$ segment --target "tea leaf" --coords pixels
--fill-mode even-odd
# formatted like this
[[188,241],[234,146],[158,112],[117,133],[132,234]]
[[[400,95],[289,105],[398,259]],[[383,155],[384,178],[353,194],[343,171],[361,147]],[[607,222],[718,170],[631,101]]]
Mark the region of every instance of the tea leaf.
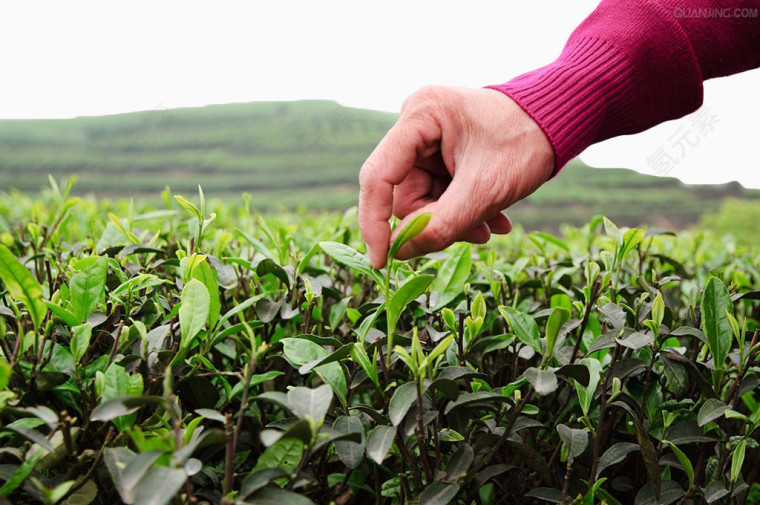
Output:
[[43,301],[43,291],[41,286],[28,270],[20,263],[8,248],[0,243],[0,277],[12,298],[24,304],[36,328],[39,328],[47,312],[47,307]]
[[411,219],[402,229],[397,235],[389,249],[388,256],[390,258],[394,258],[403,245],[417,237],[425,228],[428,224],[432,216],[432,213],[422,213]]
[[182,291],[181,302],[181,306],[179,310],[179,319],[181,331],[181,335],[180,348],[186,348],[204,326],[208,318],[210,303],[210,297],[207,289],[202,282],[196,279],[191,279],[185,286]]
[[382,462],[385,458],[393,443],[393,440],[396,434],[396,426],[391,426],[379,425],[370,431],[366,444],[366,450],[369,457],[378,464],[382,464]]
[[717,277],[711,277],[708,281],[703,293],[701,301],[702,329],[707,340],[713,358],[715,369],[721,369],[730,349],[733,339],[733,335],[727,315],[727,311],[733,312],[733,306],[726,287]]

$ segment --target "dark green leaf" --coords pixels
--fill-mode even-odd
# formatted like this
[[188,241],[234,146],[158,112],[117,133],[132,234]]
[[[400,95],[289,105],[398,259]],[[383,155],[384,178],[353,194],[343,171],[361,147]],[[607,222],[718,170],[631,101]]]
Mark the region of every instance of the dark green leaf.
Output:
[[418,385],[415,381],[405,383],[398,387],[391,398],[388,410],[388,414],[393,425],[398,426],[403,420],[411,406],[416,402]]
[[558,388],[557,378],[554,372],[547,370],[542,370],[534,367],[530,367],[525,372],[525,377],[539,395],[544,396],[553,392]]
[[456,484],[442,482],[438,481],[431,484],[422,492],[419,498],[419,505],[449,505],[459,492],[460,487]]
[[370,431],[366,444],[366,450],[369,457],[378,464],[382,463],[391,447],[396,433],[396,426],[391,426],[379,425]]
[[611,466],[622,462],[629,453],[640,450],[637,444],[626,442],[620,442],[615,444],[605,451],[600,458],[598,464],[596,477],[594,478],[598,479],[603,470]]

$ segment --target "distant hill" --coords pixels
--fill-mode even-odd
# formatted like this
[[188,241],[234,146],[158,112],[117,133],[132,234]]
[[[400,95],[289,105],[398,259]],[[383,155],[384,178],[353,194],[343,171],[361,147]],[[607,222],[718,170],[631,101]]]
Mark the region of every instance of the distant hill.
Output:
[[[77,174],[76,191],[110,197],[156,198],[166,184],[179,193],[193,193],[199,183],[209,197],[233,198],[245,191],[253,195],[253,204],[263,208],[279,206],[341,209],[356,203],[359,166],[397,118],[396,114],[343,107],[332,101],[303,101],[295,102],[261,102],[139,112],[118,115],[57,120],[0,120],[0,187],[34,193],[47,184],[48,173],[58,177]],[[738,184],[715,186],[687,186],[674,179],[645,176],[629,170],[590,168],[575,160],[559,176],[509,212],[513,219],[528,227],[555,228],[560,222],[582,223],[594,214],[603,213],[623,224],[647,223],[677,228],[696,223],[703,212],[716,210],[725,196],[760,199],[760,191],[747,191]]]

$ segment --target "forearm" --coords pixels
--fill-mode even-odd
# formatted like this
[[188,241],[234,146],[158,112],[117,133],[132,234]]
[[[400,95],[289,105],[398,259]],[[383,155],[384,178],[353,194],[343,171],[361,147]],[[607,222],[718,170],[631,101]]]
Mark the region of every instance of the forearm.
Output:
[[621,0],[604,0],[590,16],[573,32],[560,57],[553,63],[500,85],[489,87],[503,92],[513,98],[543,129],[555,150],[556,160],[555,172],[590,145],[615,136],[640,132],[664,121],[677,118],[696,110],[702,103],[702,80],[735,73],[760,66],[760,0],[747,1]]

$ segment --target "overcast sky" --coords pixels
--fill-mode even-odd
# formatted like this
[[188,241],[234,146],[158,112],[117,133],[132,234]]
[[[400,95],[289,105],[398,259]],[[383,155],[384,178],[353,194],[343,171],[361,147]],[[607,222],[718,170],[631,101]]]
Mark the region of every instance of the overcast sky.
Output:
[[[261,100],[333,99],[350,106],[397,111],[406,95],[426,84],[478,87],[503,81],[554,60],[571,32],[598,3],[594,0],[552,0],[521,2],[504,0],[446,1],[316,2],[312,1],[262,2],[209,2],[171,1],[89,2],[72,0],[41,2],[5,2],[0,9],[0,36],[2,71],[0,118],[61,118],[154,109]],[[737,179],[746,186],[760,188],[760,159],[757,155],[760,71],[755,71],[706,83],[705,104],[697,116],[669,122],[642,134],[611,140],[591,148],[581,156],[590,165],[632,168],[647,173],[664,172],[688,182],[719,183]]]

